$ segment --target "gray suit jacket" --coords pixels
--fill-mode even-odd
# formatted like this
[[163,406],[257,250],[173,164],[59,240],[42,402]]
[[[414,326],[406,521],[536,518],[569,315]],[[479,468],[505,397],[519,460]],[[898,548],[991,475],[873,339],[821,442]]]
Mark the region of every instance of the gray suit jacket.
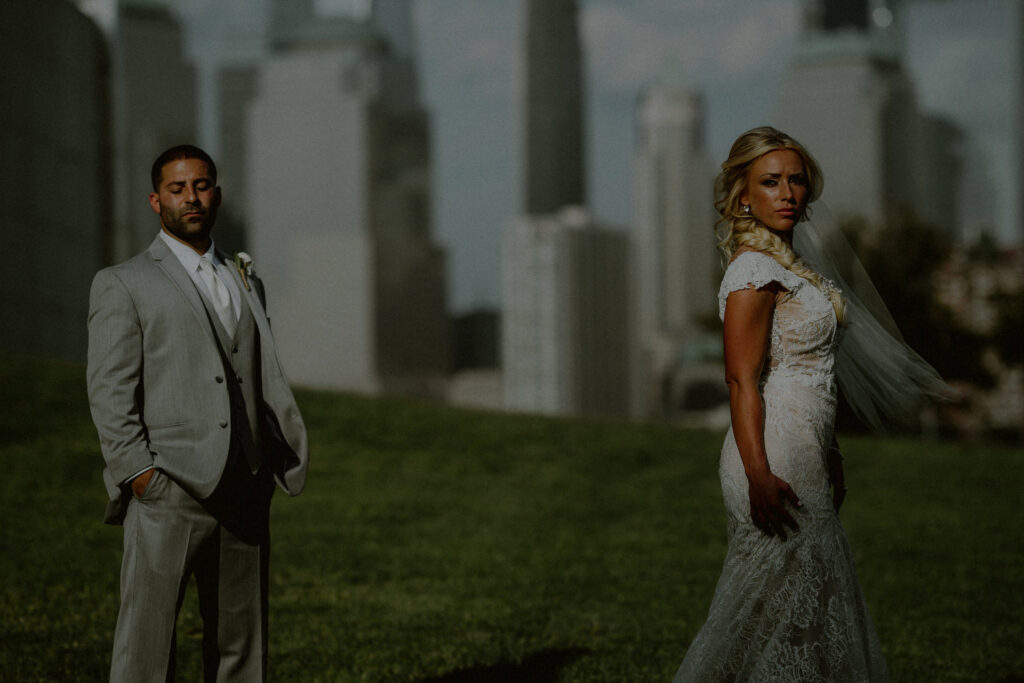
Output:
[[[225,370],[215,333],[197,288],[168,246],[158,236],[146,251],[121,264],[101,270],[95,276],[90,293],[89,338],[87,380],[91,412],[98,431],[106,465],[103,475],[110,502],[107,521],[118,520],[122,498],[121,483],[145,468],[155,465],[198,499],[207,498],[217,486],[227,460],[231,436],[229,391],[223,377]],[[243,298],[253,313],[259,334],[264,418],[278,438],[277,450],[282,454],[274,469],[279,486],[290,495],[298,495],[304,485],[309,452],[305,426],[280,365],[261,297],[262,284],[250,278],[251,289],[245,287],[235,268],[229,268]]]

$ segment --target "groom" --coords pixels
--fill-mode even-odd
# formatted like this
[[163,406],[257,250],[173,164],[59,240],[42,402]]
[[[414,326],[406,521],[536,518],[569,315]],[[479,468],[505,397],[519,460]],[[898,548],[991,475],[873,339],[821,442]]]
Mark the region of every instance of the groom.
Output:
[[280,366],[266,313],[263,285],[243,260],[238,267],[214,248],[211,232],[221,199],[213,160],[199,148],[183,144],[165,151],[153,164],[151,206],[160,219],[161,230],[148,249],[126,262],[97,272],[90,293],[88,368],[87,374],[90,405],[106,464],[103,474],[109,498],[106,522],[124,525],[124,548],[120,587],[120,607],[114,640],[110,681],[174,680],[175,623],[190,575],[195,575],[202,618],[204,673],[206,681],[263,681],[266,675],[269,506],[275,483],[291,496],[303,489],[307,464],[306,429]]

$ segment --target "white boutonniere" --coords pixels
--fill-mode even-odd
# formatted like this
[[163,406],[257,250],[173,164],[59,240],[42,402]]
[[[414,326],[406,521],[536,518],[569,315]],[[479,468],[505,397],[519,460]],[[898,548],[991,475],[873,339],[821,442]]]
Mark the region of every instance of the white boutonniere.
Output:
[[236,267],[247,290],[251,290],[249,279],[253,274],[253,258],[245,252],[236,252],[234,258]]

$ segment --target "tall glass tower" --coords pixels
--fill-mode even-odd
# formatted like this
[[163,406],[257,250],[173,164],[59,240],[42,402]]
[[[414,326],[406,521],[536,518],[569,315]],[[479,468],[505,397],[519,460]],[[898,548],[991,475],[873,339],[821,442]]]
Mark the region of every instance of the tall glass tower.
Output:
[[522,213],[528,215],[551,214],[566,206],[585,204],[583,112],[583,85],[580,44],[577,26],[577,0],[524,0],[525,28],[524,45],[525,65],[523,197]]

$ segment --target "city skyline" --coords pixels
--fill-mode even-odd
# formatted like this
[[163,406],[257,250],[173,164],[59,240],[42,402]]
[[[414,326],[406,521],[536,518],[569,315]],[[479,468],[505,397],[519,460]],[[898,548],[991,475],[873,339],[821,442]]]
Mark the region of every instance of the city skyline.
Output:
[[[626,229],[632,224],[633,130],[636,98],[640,90],[666,72],[672,72],[707,99],[707,146],[714,162],[723,158],[732,139],[741,131],[771,120],[777,91],[801,31],[799,0],[770,0],[753,6],[734,0],[677,3],[666,0],[645,0],[624,6],[607,0],[582,0],[581,28],[585,62],[589,207],[602,222]],[[417,0],[416,14],[423,97],[433,117],[435,223],[438,237],[450,253],[451,306],[456,312],[497,305],[500,300],[498,269],[501,233],[516,214],[520,189],[520,113],[517,106],[521,74],[516,48],[521,18],[518,3],[501,0]],[[1005,142],[1013,124],[1011,116],[1016,6],[1006,0],[951,0],[940,3],[910,2],[903,11],[907,67],[922,110],[947,116],[965,128],[998,195],[995,208],[968,207],[967,211],[991,212],[999,239],[1020,243],[1009,193],[1013,152]],[[190,21],[190,52],[200,54],[216,41],[217,20],[226,21],[233,7],[252,9],[252,3],[222,2],[213,18],[206,0],[191,0],[180,5],[186,17],[204,17],[205,22]],[[326,13],[364,12],[366,3],[353,0],[319,0],[316,7]]]

